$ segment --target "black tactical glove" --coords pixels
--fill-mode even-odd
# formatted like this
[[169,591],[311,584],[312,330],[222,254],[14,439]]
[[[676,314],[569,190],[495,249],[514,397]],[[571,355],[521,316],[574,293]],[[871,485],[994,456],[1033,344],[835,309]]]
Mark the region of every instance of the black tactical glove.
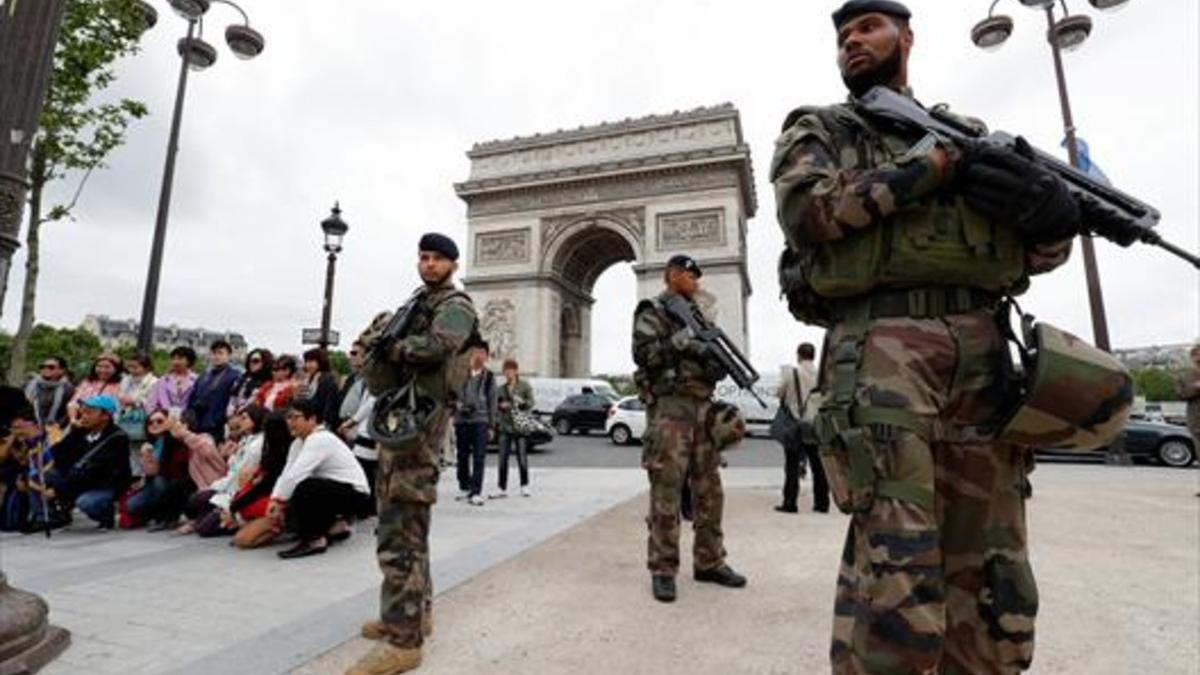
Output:
[[1080,200],[1081,224],[1082,231],[1103,237],[1123,247],[1127,247],[1140,240],[1145,240],[1151,243],[1158,238],[1157,233],[1136,225],[1119,212],[1095,199],[1087,198]]
[[1079,232],[1079,207],[1064,182],[1053,173],[1034,162],[1032,149],[1023,138],[1018,137],[1013,150],[988,144],[978,144],[967,148],[957,170],[958,190],[969,206],[991,221],[1010,226],[1020,232],[1028,242],[1037,243],[1067,238]]

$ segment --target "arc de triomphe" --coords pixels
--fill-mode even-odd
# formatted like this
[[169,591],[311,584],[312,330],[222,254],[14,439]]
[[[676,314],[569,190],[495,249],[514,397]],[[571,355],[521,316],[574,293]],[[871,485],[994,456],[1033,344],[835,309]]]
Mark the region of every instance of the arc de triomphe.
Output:
[[[478,144],[467,153],[471,163],[469,179],[454,186],[468,207],[468,239],[465,284],[480,314],[482,332],[491,345],[493,360],[515,357],[527,374],[568,377],[587,376],[590,367],[592,287],[599,276],[614,263],[631,262],[636,275],[638,299],[658,293],[666,260],[678,252],[693,256],[704,269],[701,305],[748,355],[746,306],[751,290],[746,264],[746,225],[757,209],[749,149],[743,139],[738,111],[730,104],[724,105]],[[629,351],[628,340],[601,348]]]

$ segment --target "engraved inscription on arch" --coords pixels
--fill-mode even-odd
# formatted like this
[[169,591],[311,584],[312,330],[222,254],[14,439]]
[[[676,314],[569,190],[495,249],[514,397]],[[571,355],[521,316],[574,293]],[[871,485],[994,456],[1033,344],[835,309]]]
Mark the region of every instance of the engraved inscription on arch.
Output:
[[724,224],[724,209],[705,209],[700,210],[659,214],[657,218],[657,249],[662,250],[672,250],[717,247],[725,246],[727,239]]
[[530,261],[530,230],[526,229],[508,230],[476,234],[474,263],[480,266],[522,263]]

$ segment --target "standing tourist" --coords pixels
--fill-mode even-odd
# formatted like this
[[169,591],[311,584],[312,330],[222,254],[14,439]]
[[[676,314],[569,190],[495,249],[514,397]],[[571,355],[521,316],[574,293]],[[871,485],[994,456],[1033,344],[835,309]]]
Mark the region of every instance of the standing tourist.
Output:
[[96,358],[88,374],[77,386],[73,396],[67,407],[69,416],[72,422],[77,421],[80,401],[98,396],[104,395],[117,399],[123,374],[123,366],[121,360],[115,354],[105,353]]
[[1200,443],[1200,340],[1191,347],[1189,354],[1191,362],[1191,368],[1184,371],[1177,382],[1177,390],[1180,397],[1186,401],[1186,416],[1188,429],[1195,442]]
[[219,339],[210,344],[209,367],[196,382],[188,398],[186,407],[195,417],[195,432],[209,434],[217,443],[224,439],[228,405],[240,373],[228,363],[232,353],[232,346],[225,340]]
[[459,499],[464,499],[473,505],[480,506],[484,504],[482,494],[486,465],[487,444],[496,419],[497,403],[495,377],[486,366],[488,355],[488,344],[481,340],[470,348],[470,373],[457,398],[455,430],[458,447],[457,466],[457,477],[460,490]]
[[25,394],[34,406],[34,411],[40,424],[56,426],[64,430],[69,421],[68,417],[67,404],[74,398],[74,388],[67,375],[67,364],[64,358],[57,356],[52,356],[45,359],[39,364],[38,372],[25,387]]
[[[421,664],[423,641],[433,631],[429,539],[431,506],[436,502],[439,471],[438,455],[450,417],[447,404],[451,395],[462,388],[464,347],[478,335],[477,315],[469,297],[454,287],[453,276],[457,268],[458,248],[448,236],[429,233],[420,239],[418,271],[424,284],[401,311],[414,311],[416,317],[404,336],[380,336],[391,317],[388,313],[378,316],[360,340],[384,358],[370,358],[363,372],[373,393],[378,396],[372,426],[381,445],[378,479],[378,559],[384,577],[381,593],[380,619],[363,624],[362,635],[379,643],[348,671],[348,675],[393,675],[417,668]],[[410,416],[394,415],[380,404],[397,383],[412,387],[418,403]],[[389,426],[388,420],[405,416],[417,426]]]
[[239,377],[234,386],[227,409],[227,417],[231,418],[237,411],[241,410],[247,405],[255,402],[255,397],[259,389],[271,379],[274,362],[274,358],[270,350],[263,348],[252,349],[247,355],[244,364],[244,371]]
[[797,350],[798,366],[784,368],[777,393],[780,402],[799,424],[799,432],[784,446],[785,456],[785,475],[782,504],[774,508],[777,512],[798,513],[799,478],[805,458],[812,468],[813,480],[813,510],[819,512],[829,512],[829,493],[827,481],[817,453],[817,448],[811,435],[811,421],[804,418],[806,405],[817,384],[817,373],[815,363],[815,347],[809,343],[802,343]]
[[673,295],[686,301],[695,316],[702,316],[694,298],[700,287],[701,267],[687,255],[671,256],[663,275],[665,291],[654,299],[640,302],[635,310],[632,346],[633,358],[639,369],[635,374],[642,400],[647,404],[647,430],[644,437],[643,464],[650,482],[648,560],[653,596],[661,602],[673,602],[676,597],[675,578],[679,568],[680,504],[683,481],[690,483],[694,514],[693,579],[735,589],[745,586],[748,580],[726,565],[722,526],[724,496],[719,470],[721,459],[711,431],[714,385],[727,374],[691,332],[661,309]]
[[516,454],[519,471],[521,496],[530,497],[528,456],[529,439],[518,426],[521,415],[530,415],[535,403],[532,386],[525,380],[519,377],[519,367],[516,360],[509,359],[504,362],[502,369],[505,376],[505,382],[499,389],[497,406],[500,414],[500,448],[498,490],[491,498],[502,498],[507,496],[507,483],[510,454]]
[[272,377],[260,387],[255,396],[255,402],[269,412],[285,410],[293,397],[297,386],[295,378],[298,367],[294,356],[284,354],[275,360],[272,369]]
[[159,379],[151,393],[146,409],[148,415],[160,410],[172,418],[178,418],[186,405],[197,377],[192,370],[197,358],[195,351],[188,346],[176,346],[170,353],[170,363],[168,372]]

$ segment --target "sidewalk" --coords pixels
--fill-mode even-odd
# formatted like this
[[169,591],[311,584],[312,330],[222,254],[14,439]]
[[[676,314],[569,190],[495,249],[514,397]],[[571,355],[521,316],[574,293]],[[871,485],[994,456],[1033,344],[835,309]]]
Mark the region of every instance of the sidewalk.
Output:
[[[834,581],[847,519],[804,512],[794,517],[775,513],[776,488],[738,486],[771,484],[736,470],[727,472],[726,529],[729,562],[751,579],[747,589],[731,590],[697,584],[684,573],[679,578],[679,600],[672,606],[653,601],[644,562],[644,498],[632,500],[438,597],[435,603],[436,634],[427,646],[422,675],[500,672],[585,675],[594,673],[801,674],[828,672],[827,654]],[[1042,601],[1034,673],[1183,675],[1200,671],[1200,521],[1196,471],[1049,465],[1038,468],[1030,511],[1034,560]],[[357,638],[297,671],[293,675],[340,673],[371,645]],[[684,571],[689,571],[690,554],[683,553]]]
[[[0,534],[0,564],[13,586],[38,593],[51,605],[51,622],[72,631],[72,646],[44,671],[45,675],[163,673],[265,674],[286,672],[356,635],[363,620],[377,615],[380,576],[374,555],[374,519],[357,525],[354,537],[323,555],[294,561],[280,561],[274,548],[241,552],[228,547],[228,539],[207,540],[140,531],[99,532],[84,518],[48,541],[40,535]],[[432,552],[435,587],[440,593],[616,504],[622,503],[645,489],[644,472],[632,469],[552,469],[533,472],[534,497],[493,500],[481,508],[453,501],[456,488],[451,471],[444,472],[433,517]]]

